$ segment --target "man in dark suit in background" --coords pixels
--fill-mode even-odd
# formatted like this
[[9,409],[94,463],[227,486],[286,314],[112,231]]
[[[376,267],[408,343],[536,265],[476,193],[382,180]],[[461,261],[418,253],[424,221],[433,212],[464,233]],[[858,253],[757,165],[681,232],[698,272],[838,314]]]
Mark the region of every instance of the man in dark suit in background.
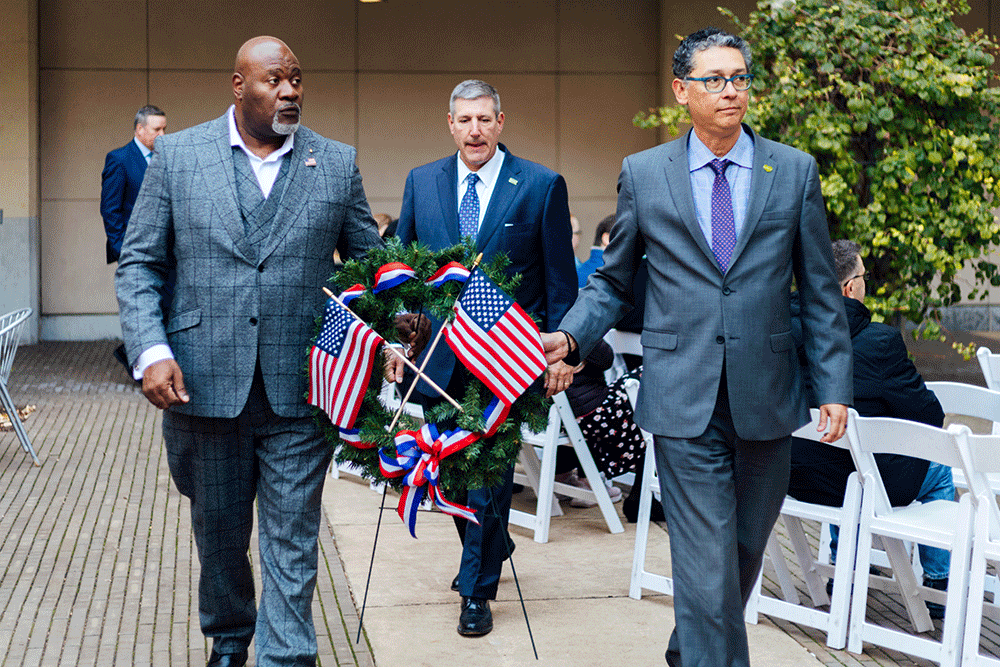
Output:
[[752,79],[750,49],[742,38],[709,27],[687,36],[674,54],[672,88],[678,103],[688,106],[693,130],[673,141],[625,158],[619,180],[617,218],[602,266],[594,273],[556,332],[542,335],[550,361],[550,383],[561,389],[572,374],[576,352],[585,356],[630,307],[630,289],[643,254],[649,259],[642,339],[644,362],[635,422],[654,435],[656,461],[670,537],[675,621],[666,657],[669,666],[749,667],[749,655],[743,610],[761,567],[763,552],[787,490],[791,432],[809,421],[808,406],[800,391],[798,363],[791,332],[790,296],[793,280],[801,297],[805,349],[828,442],[843,435],[851,400],[851,346],[834,268],[816,161],[805,153],[761,137],[744,124]]
[[[500,252],[510,258],[509,273],[520,273],[523,280],[513,296],[525,311],[540,318],[542,330],[551,330],[563,317],[577,294],[567,189],[564,179],[544,166],[516,157],[498,141],[505,121],[497,91],[491,86],[479,80],[467,80],[455,87],[450,100],[449,127],[459,153],[412,170],[407,178],[397,234],[404,245],[416,240],[436,251],[458,244],[463,237],[472,236],[487,262]],[[513,466],[502,482],[492,489],[469,489],[467,504],[475,510],[482,525],[456,521],[464,545],[460,573],[453,585],[463,597],[458,634],[476,636],[492,631],[492,617],[487,600],[495,599],[504,558],[508,551],[506,529],[511,501]],[[428,375],[451,395],[462,395],[471,375],[457,362],[449,347],[439,346],[427,367]],[[427,393],[425,401],[436,400]]]
[[152,157],[155,139],[165,133],[166,117],[162,110],[152,105],[146,105],[137,111],[134,121],[134,139],[125,145],[108,153],[102,173],[102,186],[100,207],[106,234],[106,257],[108,265],[118,260],[128,221],[132,211],[148,165]]

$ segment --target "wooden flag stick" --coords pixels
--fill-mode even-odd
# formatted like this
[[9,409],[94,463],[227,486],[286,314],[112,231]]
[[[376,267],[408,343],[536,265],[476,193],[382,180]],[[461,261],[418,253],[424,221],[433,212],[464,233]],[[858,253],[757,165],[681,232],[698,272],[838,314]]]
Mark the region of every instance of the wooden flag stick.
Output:
[[[417,374],[418,379],[422,379],[433,389],[458,410],[464,411],[461,405],[450,396],[428,377],[423,374],[423,365],[419,368],[409,360],[406,356],[393,346],[387,344],[386,348],[399,358],[412,370]],[[333,293],[328,288],[322,287],[323,291],[331,298],[346,309],[356,319],[363,321]],[[430,357],[433,350],[434,344],[425,357],[424,366]],[[411,393],[407,392],[407,400]],[[438,339],[440,336],[440,331],[443,331],[443,327],[439,332]],[[437,338],[434,343],[436,346]],[[405,405],[406,400],[402,401]]]
[[[442,326],[427,352],[424,360],[408,390],[402,400],[398,410],[388,428],[389,433],[392,433],[394,428],[404,409],[418,382],[423,375],[422,371],[430,358],[444,331],[444,326]],[[447,394],[440,390],[437,390],[447,399],[460,410],[464,412],[463,408],[452,400]],[[430,383],[429,379],[425,378],[424,379]]]

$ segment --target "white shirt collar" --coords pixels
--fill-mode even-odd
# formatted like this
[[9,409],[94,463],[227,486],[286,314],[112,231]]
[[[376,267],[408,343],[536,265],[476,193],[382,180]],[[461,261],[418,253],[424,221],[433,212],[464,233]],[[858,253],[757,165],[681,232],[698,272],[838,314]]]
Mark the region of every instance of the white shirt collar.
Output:
[[[505,153],[498,145],[497,149],[489,161],[479,168],[476,173],[487,189],[491,188],[497,177],[505,155]],[[461,158],[460,151],[456,156],[458,167],[458,184],[463,183],[467,177],[472,172]]]
[[139,141],[138,137],[134,137],[133,141],[139,149],[145,159],[146,158],[148,160],[153,151],[152,151]]
[[235,120],[235,105],[231,105],[228,112],[230,145],[235,147],[238,146],[244,151],[251,160],[257,160],[265,162],[276,161],[293,149],[294,141],[294,133],[287,136],[281,147],[264,158],[260,158],[250,151],[243,140],[237,128]]
[[[742,167],[749,169],[753,169],[753,140],[742,126],[741,133],[733,148],[721,159],[726,159]],[[689,134],[689,140],[688,147],[690,172],[704,167],[710,162],[718,157],[708,149],[693,130]]]

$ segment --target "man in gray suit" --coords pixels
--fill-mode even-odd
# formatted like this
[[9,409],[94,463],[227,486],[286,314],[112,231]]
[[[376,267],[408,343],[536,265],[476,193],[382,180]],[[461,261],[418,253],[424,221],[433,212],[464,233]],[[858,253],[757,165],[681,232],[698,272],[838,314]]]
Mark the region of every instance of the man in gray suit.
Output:
[[[317,649],[311,607],[317,572],[317,544],[322,488],[332,451],[319,432],[306,401],[305,356],[325,299],[320,288],[334,271],[334,250],[352,259],[381,244],[362,186],[353,148],[324,138],[301,126],[302,76],[297,59],[283,41],[259,36],[240,47],[233,76],[234,105],[221,118],[159,139],[129,225],[117,273],[117,291],[126,350],[148,401],[165,410],[163,422],[170,472],[179,491],[190,499],[193,527],[200,560],[199,607],[202,632],[214,640],[209,666],[245,665],[249,643],[256,635],[256,665],[315,665]],[[262,593],[258,611],[248,556],[255,498],[258,512]],[[176,286],[165,325],[159,298],[170,267],[176,266]]]
[[742,123],[748,105],[751,60],[748,45],[739,38],[710,27],[688,36],[673,55],[673,89],[678,102],[689,107],[693,131],[674,141],[625,158],[620,176],[617,216],[603,266],[596,271],[557,331],[544,336],[556,390],[566,386],[577,354],[586,356],[603,334],[628,311],[631,280],[644,254],[649,258],[642,341],[645,362],[635,421],[655,435],[655,453],[670,538],[675,599],[675,626],[666,655],[669,666],[745,667],[750,664],[742,611],[760,569],[763,551],[787,489],[791,432],[808,421],[807,403],[801,393],[791,329],[789,301],[793,279],[801,297],[806,349],[829,441],[842,435],[851,401],[851,345],[833,264],[816,163],[810,156],[759,136]]

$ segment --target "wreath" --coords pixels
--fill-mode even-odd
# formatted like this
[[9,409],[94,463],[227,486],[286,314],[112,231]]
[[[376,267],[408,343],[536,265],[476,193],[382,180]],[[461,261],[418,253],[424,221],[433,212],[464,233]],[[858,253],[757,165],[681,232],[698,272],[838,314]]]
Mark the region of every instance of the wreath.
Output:
[[[361,293],[350,301],[350,309],[387,342],[398,342],[394,321],[396,314],[406,312],[429,315],[441,322],[454,320],[453,308],[463,285],[462,281],[450,280],[436,284],[432,279],[453,261],[470,269],[478,252],[470,242],[436,252],[416,243],[404,247],[397,239],[391,239],[385,247],[370,250],[364,260],[350,260],[329,279],[334,293]],[[534,432],[545,430],[550,402],[541,392],[528,389],[512,404],[505,420],[496,427],[492,438],[476,437],[473,442],[441,458],[434,472],[439,489],[446,492],[495,486],[514,462],[520,450],[523,426]],[[322,433],[331,446],[339,447],[335,456],[337,463],[350,462],[359,468],[366,479],[385,483],[404,494],[412,487],[402,473],[386,474],[386,460],[395,460],[401,450],[400,437],[420,433],[421,424],[404,413],[391,433],[386,429],[395,416],[380,401],[383,371],[380,355],[372,370],[349,442],[321,410],[316,411]],[[440,423],[482,436],[485,427],[484,416],[495,399],[490,389],[471,373],[465,373],[468,379],[463,396],[452,396],[462,407],[461,411],[444,401],[425,412],[424,435],[431,429],[436,437]],[[478,266],[504,293],[513,294],[520,281],[520,274],[509,274],[507,256],[499,253],[492,261]],[[373,291],[387,269],[398,264],[413,270],[413,277]],[[456,373],[462,364],[456,361]]]

